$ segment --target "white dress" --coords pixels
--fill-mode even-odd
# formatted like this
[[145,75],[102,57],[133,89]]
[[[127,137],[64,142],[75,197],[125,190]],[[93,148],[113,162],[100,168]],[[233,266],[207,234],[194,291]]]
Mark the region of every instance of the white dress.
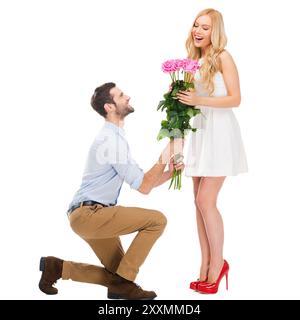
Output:
[[[193,128],[197,128],[197,132],[191,132],[186,161],[185,176],[233,176],[248,171],[247,162],[239,125],[233,112],[232,108],[219,108],[203,106],[196,106],[200,108],[205,117],[199,113],[194,119],[193,124]],[[222,73],[217,72],[214,79],[215,89],[213,96],[226,96],[227,92]],[[195,80],[195,90],[199,96],[209,96],[204,90],[200,82]],[[201,75],[197,72],[195,79],[199,80]],[[200,65],[202,59],[199,60]]]

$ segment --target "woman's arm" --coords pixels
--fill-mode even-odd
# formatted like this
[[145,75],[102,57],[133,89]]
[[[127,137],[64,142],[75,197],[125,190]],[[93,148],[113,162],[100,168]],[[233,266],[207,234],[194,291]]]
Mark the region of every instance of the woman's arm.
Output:
[[227,91],[227,96],[219,97],[205,97],[199,96],[194,92],[181,91],[177,96],[182,103],[193,106],[197,106],[197,108],[201,108],[201,106],[206,106],[223,108],[227,108],[238,107],[240,104],[241,98],[239,80],[238,72],[235,64],[232,57],[227,51],[223,51],[219,57],[221,61],[222,73],[225,84]]

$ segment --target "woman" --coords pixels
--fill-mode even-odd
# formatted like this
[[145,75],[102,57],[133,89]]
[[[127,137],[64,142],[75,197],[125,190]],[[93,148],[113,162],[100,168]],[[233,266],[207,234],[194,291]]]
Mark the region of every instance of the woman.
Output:
[[229,266],[227,261],[223,259],[223,248],[224,234],[222,218],[217,208],[217,198],[226,177],[235,175],[247,171],[247,162],[239,126],[232,110],[233,107],[238,107],[241,99],[238,72],[232,57],[225,49],[227,41],[224,29],[223,19],[221,13],[213,9],[205,9],[198,14],[186,42],[186,46],[189,58],[199,60],[200,68],[195,77],[195,92],[179,92],[178,97],[182,103],[201,109],[202,113],[196,116],[194,120],[194,127],[198,129],[191,137],[187,158],[186,169],[186,176],[191,176],[193,180],[198,232],[202,256],[199,279],[190,284],[191,288],[203,293],[217,293],[220,282],[224,275],[228,276]]

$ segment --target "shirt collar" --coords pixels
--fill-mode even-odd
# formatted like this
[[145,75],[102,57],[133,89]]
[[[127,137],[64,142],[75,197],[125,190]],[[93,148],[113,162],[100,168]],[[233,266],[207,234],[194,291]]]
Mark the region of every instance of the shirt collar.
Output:
[[124,129],[116,125],[111,122],[107,121],[105,121],[104,127],[107,128],[111,129],[112,130],[116,133],[120,134],[121,136],[125,136],[125,132]]

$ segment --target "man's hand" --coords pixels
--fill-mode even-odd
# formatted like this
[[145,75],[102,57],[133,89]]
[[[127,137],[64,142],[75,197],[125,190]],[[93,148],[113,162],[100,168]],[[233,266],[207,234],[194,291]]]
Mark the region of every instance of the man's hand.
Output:
[[[184,140],[179,138],[180,139],[174,139],[170,141],[160,156],[158,161],[149,171],[145,173],[142,183],[138,191],[144,194],[149,194],[152,189],[160,185],[169,180],[175,168],[177,170],[184,170],[184,165],[181,157],[176,161],[177,155],[182,155]],[[166,164],[169,164],[169,171],[164,172]],[[171,161],[172,157],[176,159]]]
[[183,155],[180,154],[180,158],[179,156],[177,160],[176,157],[178,155],[173,155],[170,160],[169,165],[168,164],[170,174],[172,174],[175,168],[176,171],[180,170],[183,171],[185,167],[185,165],[182,160],[183,160]]

